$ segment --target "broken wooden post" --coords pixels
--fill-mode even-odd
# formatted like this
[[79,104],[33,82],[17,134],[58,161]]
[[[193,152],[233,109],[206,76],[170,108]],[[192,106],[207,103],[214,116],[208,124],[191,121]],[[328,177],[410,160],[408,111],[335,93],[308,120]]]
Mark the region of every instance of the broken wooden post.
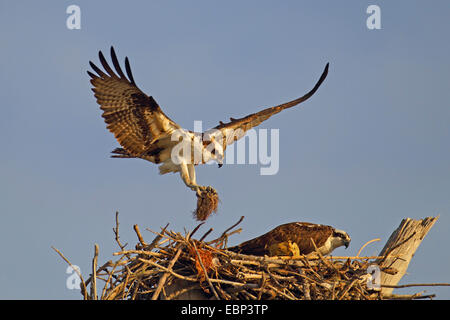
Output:
[[[392,234],[379,255],[381,258],[376,261],[381,271],[381,292],[383,296],[387,296],[391,295],[394,288],[405,274],[409,264],[417,249],[424,238],[439,217],[428,217],[420,220],[416,220],[409,218],[403,219],[399,226]],[[395,274],[383,272],[383,269],[387,269],[396,270]]]

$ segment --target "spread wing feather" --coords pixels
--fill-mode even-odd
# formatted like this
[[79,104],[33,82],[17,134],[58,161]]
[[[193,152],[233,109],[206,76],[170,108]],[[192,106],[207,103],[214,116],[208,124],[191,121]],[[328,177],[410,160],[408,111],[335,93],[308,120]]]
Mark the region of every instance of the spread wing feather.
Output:
[[88,71],[93,87],[93,91],[101,110],[104,110],[102,115],[108,128],[114,135],[123,148],[132,156],[141,156],[159,147],[157,141],[168,137],[175,130],[181,127],[165,115],[155,100],[141,91],[136,85],[132,74],[128,58],[125,59],[125,69],[127,76],[123,73],[113,48],[111,46],[111,54],[112,62],[116,72],[110,67],[101,51],[99,53],[99,59],[103,67],[103,71],[93,63],[89,62],[91,67],[97,74]]
[[278,113],[285,109],[293,107],[307,100],[315,93],[327,76],[329,64],[327,64],[321,76],[313,89],[301,97],[283,104],[276,106],[267,108],[259,112],[251,114],[245,117],[238,119],[231,118],[229,123],[220,122],[220,124],[212,129],[221,130],[222,136],[226,138],[224,145],[224,149],[235,141],[243,137],[248,130],[258,125],[269,118],[273,115]]

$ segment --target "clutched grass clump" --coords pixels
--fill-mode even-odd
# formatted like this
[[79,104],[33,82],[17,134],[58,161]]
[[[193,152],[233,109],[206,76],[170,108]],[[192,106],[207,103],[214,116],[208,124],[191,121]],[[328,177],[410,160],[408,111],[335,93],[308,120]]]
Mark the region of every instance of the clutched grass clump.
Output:
[[197,194],[197,207],[193,214],[195,218],[199,221],[205,221],[213,212],[216,213],[218,208],[219,200],[218,193],[214,188],[210,187],[206,187],[205,189],[201,190],[200,194]]

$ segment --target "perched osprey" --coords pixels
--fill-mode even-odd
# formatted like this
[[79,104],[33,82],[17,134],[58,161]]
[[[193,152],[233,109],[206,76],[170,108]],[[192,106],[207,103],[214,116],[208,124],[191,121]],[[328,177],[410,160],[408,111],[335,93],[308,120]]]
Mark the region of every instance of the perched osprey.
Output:
[[301,97],[286,103],[263,110],[238,119],[231,118],[229,123],[221,123],[217,126],[203,133],[193,132],[182,128],[165,114],[153,97],[147,95],[139,89],[134,80],[128,58],[125,58],[125,68],[126,74],[122,71],[113,47],[111,47],[111,56],[115,72],[110,66],[100,50],[99,57],[103,70],[90,61],[90,65],[96,74],[88,71],[93,87],[92,89],[102,112],[102,116],[107,124],[107,129],[112,132],[122,148],[117,148],[112,151],[113,157],[122,158],[140,158],[160,165],[159,170],[161,175],[171,172],[180,172],[181,177],[186,186],[196,192],[199,199],[198,205],[206,203],[205,207],[211,207],[201,214],[197,208],[197,220],[205,220],[212,211],[216,211],[218,201],[217,194],[213,188],[197,185],[194,166],[215,160],[222,167],[226,147],[244,136],[249,129],[256,126],[273,115],[285,109],[290,108],[310,98],[316,91],[327,76],[328,68],[327,64],[319,80],[310,92]]
[[242,243],[237,246],[228,248],[228,250],[244,254],[262,256],[266,255],[271,256],[286,256],[290,255],[294,256],[303,255],[307,255],[315,251],[314,243],[321,255],[330,254],[333,250],[341,246],[345,246],[347,248],[350,243],[351,239],[346,232],[327,225],[315,224],[304,222],[294,222],[281,225],[261,236]]

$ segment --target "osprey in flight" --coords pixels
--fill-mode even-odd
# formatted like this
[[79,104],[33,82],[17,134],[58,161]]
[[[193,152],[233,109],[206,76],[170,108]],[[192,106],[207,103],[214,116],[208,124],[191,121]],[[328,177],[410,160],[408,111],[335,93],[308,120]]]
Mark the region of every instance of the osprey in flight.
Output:
[[290,255],[294,256],[307,255],[315,251],[315,246],[322,255],[330,254],[333,250],[343,245],[347,248],[350,243],[351,239],[346,232],[326,225],[308,223],[306,222],[294,222],[281,225],[263,235],[240,244],[234,247],[228,248],[228,250],[244,254],[262,256],[266,255],[271,256],[286,256]]
[[244,136],[246,132],[280,111],[294,106],[308,99],[314,94],[326,77],[328,72],[328,63],[313,89],[301,97],[286,103],[263,110],[238,119],[230,118],[230,122],[224,123],[220,121],[219,125],[203,133],[199,133],[183,129],[166,115],[152,96],[147,95],[139,89],[134,80],[128,58],[125,58],[125,75],[119,63],[113,47],[111,47],[111,58],[115,71],[111,68],[100,50],[99,57],[103,70],[90,61],[90,65],[96,74],[88,71],[93,87],[92,89],[102,112],[108,130],[112,132],[122,148],[117,148],[112,152],[116,158],[140,158],[159,165],[160,174],[165,174],[171,172],[180,172],[181,177],[186,186],[196,192],[198,199],[196,216],[198,220],[205,220],[211,212],[217,210],[218,196],[213,188],[198,185],[196,181],[195,166],[211,161],[215,161],[222,166],[226,147]]

